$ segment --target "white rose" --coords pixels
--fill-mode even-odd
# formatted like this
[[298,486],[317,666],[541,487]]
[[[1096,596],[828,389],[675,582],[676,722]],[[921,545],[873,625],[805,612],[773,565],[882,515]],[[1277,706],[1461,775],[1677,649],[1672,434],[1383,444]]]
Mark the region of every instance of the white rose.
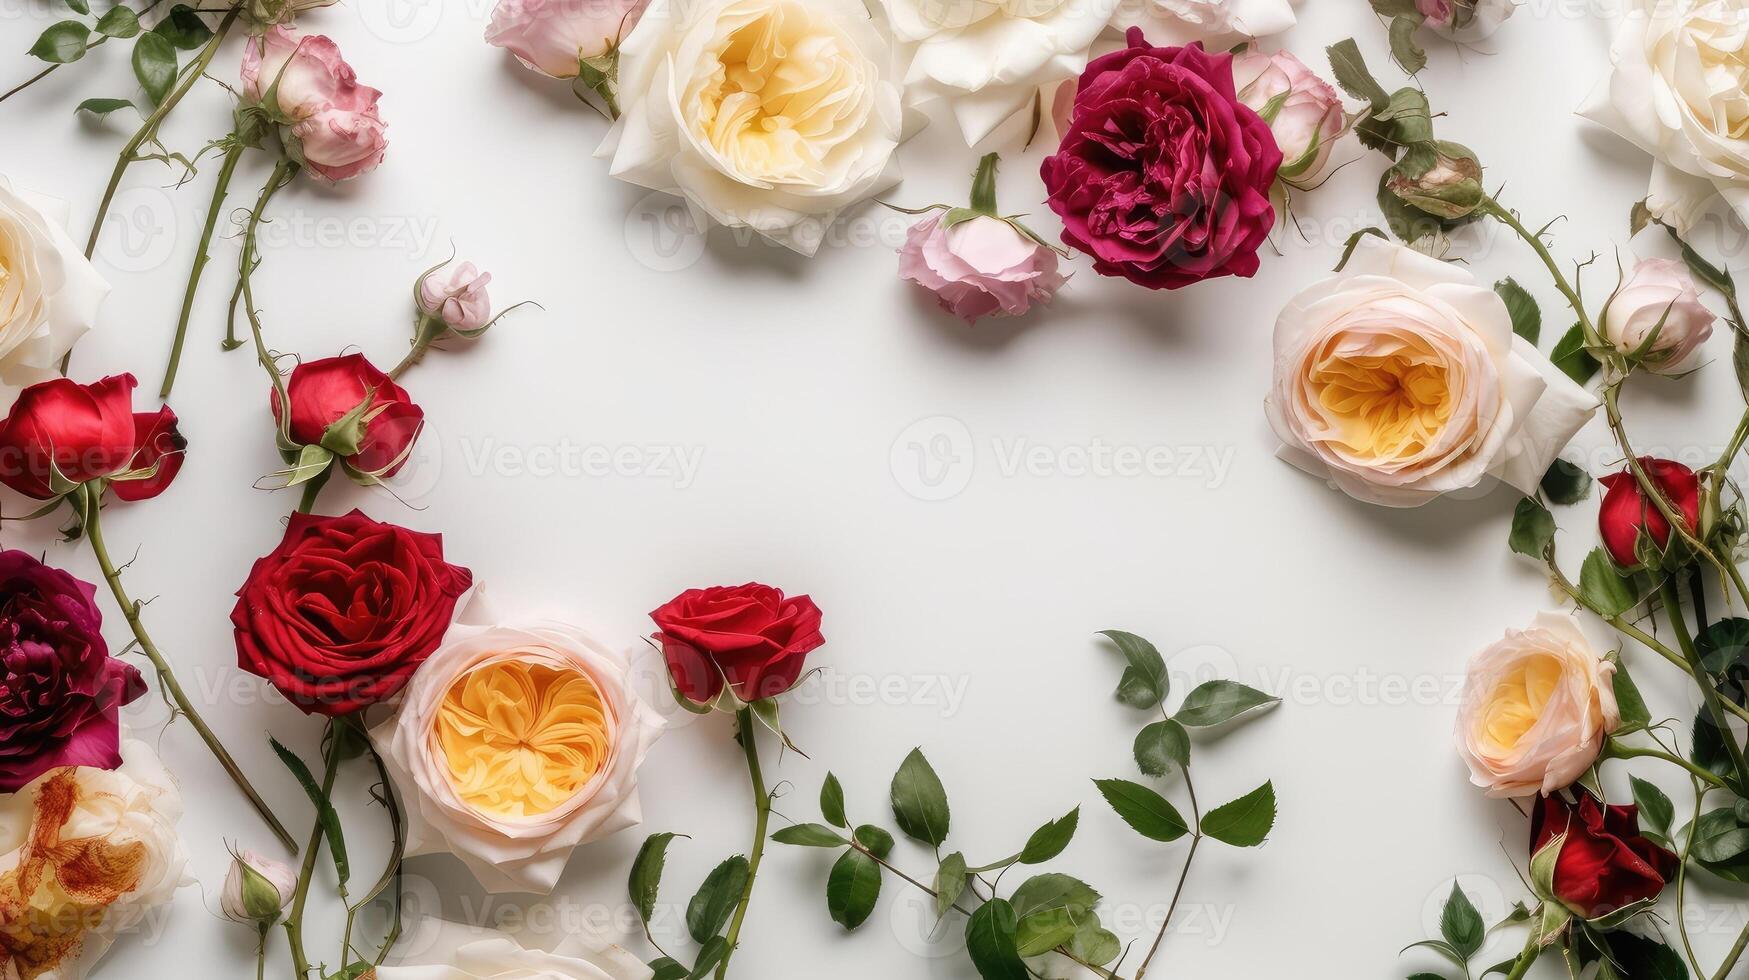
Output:
[[1749,220],[1749,102],[1743,95],[1749,88],[1749,3],[1744,0],[1626,0],[1618,6],[1609,78],[1596,89],[1580,112],[1648,152],[1655,159],[1653,185],[1663,209],[1693,215],[1714,194],[1722,197],[1739,216]]
[[1462,269],[1400,246],[1365,237],[1343,272],[1302,292],[1282,311],[1275,330],[1275,378],[1267,406],[1272,426],[1284,444],[1283,457],[1363,501],[1395,507],[1416,507],[1449,492],[1475,487],[1491,476],[1531,494],[1561,449],[1593,415],[1599,402],[1514,332],[1504,301]]
[[1691,367],[1693,356],[1711,335],[1716,315],[1703,304],[1690,271],[1682,261],[1655,258],[1641,260],[1608,303],[1598,325],[1603,337],[1625,355],[1639,351],[1656,330],[1657,336],[1642,363],[1656,373],[1681,373]]
[[16,390],[56,375],[59,361],[93,325],[98,308],[110,288],[65,232],[66,205],[15,190],[4,176],[0,176],[0,393],[8,404]]
[[1474,784],[1487,789],[1490,798],[1517,797],[1552,793],[1570,786],[1598,759],[1606,736],[1622,722],[1613,691],[1614,665],[1599,656],[1574,614],[1541,613],[1529,629],[1508,631],[1505,638],[1478,654],[1470,663],[1457,723],[1457,742]]
[[1474,44],[1494,34],[1516,10],[1518,0],[1417,0],[1416,6],[1423,15],[1425,25],[1437,35],[1461,44]]
[[509,935],[485,930],[475,930],[427,918],[404,946],[415,947],[423,937],[427,948],[395,965],[378,967],[375,976],[380,980],[649,980],[653,971],[630,953],[586,929],[567,935],[551,952],[529,948]]
[[[636,771],[663,727],[660,717],[635,694],[627,659],[580,629],[556,623],[524,627],[484,626],[462,621],[453,626],[440,647],[416,671],[394,716],[370,732],[408,806],[408,854],[454,853],[489,891],[551,892],[575,847],[635,825],[641,820]],[[482,612],[477,600],[464,620],[479,621]]]
[[1296,15],[1290,0],[1121,0],[1111,20],[1112,26],[1121,31],[1140,26],[1149,42],[1159,46],[1182,45],[1201,40],[1210,51],[1226,50],[1244,41],[1284,32],[1296,24]]
[[81,767],[52,770],[14,794],[0,796],[0,910],[28,904],[35,914],[16,918],[0,915],[0,976],[28,976],[36,980],[80,980],[101,959],[117,936],[139,928],[150,913],[168,906],[186,879],[187,852],[175,828],[184,810],[177,785],[147,742],[124,738],[121,745],[122,766],[112,771]]
[[887,8],[896,39],[917,45],[906,81],[906,100],[915,105],[947,99],[969,146],[983,141],[1008,120],[1030,110],[1043,87],[1078,77],[1087,65],[1091,45],[1105,27],[1120,0],[889,0]]
[[859,0],[655,0],[620,50],[619,98],[625,110],[597,154],[611,160],[611,174],[632,183],[685,197],[701,230],[707,217],[730,227],[746,227],[801,254],[813,255],[838,212],[888,189],[898,181],[894,152],[902,138],[902,109],[891,44]]

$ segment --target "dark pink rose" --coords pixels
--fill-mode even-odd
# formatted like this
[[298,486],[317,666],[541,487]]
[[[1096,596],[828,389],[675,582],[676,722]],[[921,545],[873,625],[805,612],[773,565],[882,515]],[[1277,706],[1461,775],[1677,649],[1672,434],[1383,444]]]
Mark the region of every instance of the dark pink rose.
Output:
[[1137,28],[1128,31],[1128,48],[1091,62],[1080,80],[1069,125],[1057,154],[1046,159],[1041,170],[1052,208],[1064,222],[1064,242],[1093,256],[1098,274],[1123,277],[1150,288],[1177,288],[1225,275],[1251,277],[1259,268],[1257,252],[1276,222],[1268,194],[1283,159],[1268,124],[1236,97],[1231,55],[1207,53],[1199,43],[1184,47],[1153,47]]

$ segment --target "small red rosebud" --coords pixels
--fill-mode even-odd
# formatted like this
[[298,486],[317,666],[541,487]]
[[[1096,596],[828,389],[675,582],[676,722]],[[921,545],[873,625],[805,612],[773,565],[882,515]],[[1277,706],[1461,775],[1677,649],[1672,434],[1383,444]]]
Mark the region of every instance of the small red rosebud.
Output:
[[787,597],[781,590],[754,582],[743,586],[688,590],[651,613],[675,689],[689,701],[702,704],[716,700],[726,681],[738,699],[746,703],[782,695],[797,684],[808,654],[823,644],[821,612],[809,596]]
[[[403,465],[423,423],[423,412],[399,385],[358,353],[302,363],[293,370],[285,390],[291,405],[289,426],[283,416],[277,390],[270,400],[276,421],[287,427],[291,440],[298,445],[320,445],[338,455],[355,472],[382,478],[393,476]],[[366,405],[356,428],[342,433],[330,429],[356,411]]]
[[151,499],[167,488],[178,472],[186,444],[178,432],[176,415],[166,406],[154,413],[133,413],[132,392],[137,383],[132,375],[123,373],[85,386],[62,377],[33,385],[21,392],[0,428],[0,483],[37,500],[53,500],[69,491],[70,485],[108,478],[118,498],[129,501]]
[[[1625,569],[1641,565],[1636,546],[1642,530],[1660,550],[1668,545],[1672,529],[1657,505],[1643,493],[1633,472],[1625,471],[1600,479],[1607,491],[1601,506],[1599,521],[1601,536],[1612,559]],[[1642,457],[1639,462],[1666,499],[1674,506],[1691,533],[1699,527],[1699,479],[1694,471],[1680,463],[1651,457]]]
[[1587,792],[1579,789],[1577,803],[1568,803],[1557,795],[1541,799],[1532,814],[1531,855],[1565,835],[1554,867],[1552,884],[1555,896],[1572,911],[1590,921],[1642,901],[1656,898],[1675,874],[1679,866],[1677,855],[1645,838],[1640,832],[1635,805],[1603,806]]

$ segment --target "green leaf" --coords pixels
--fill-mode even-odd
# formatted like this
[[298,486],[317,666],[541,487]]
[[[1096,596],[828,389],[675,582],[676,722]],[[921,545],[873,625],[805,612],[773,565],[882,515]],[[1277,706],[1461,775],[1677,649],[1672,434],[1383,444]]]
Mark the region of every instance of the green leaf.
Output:
[[89,15],[91,11],[89,5],[88,0],[62,0],[68,8],[76,13],[83,15]]
[[1745,827],[1739,819],[1734,807],[1726,807],[1713,810],[1701,815],[1695,823],[1692,852],[1697,859],[1709,863],[1725,862],[1749,852],[1749,827]]
[[663,874],[667,847],[677,835],[672,833],[658,833],[647,837],[634,861],[628,879],[628,893],[643,923],[648,925],[652,917],[660,883]]
[[1189,827],[1173,805],[1149,788],[1133,782],[1117,779],[1094,780],[1097,787],[1108,803],[1126,823],[1145,837],[1162,842],[1175,841],[1189,832]]
[[707,877],[688,905],[686,912],[686,922],[689,934],[695,942],[702,944],[721,934],[734,910],[742,898],[750,878],[750,866],[746,857],[737,855],[721,863]]
[[1628,584],[1617,571],[1608,555],[1602,548],[1597,548],[1587,556],[1581,568],[1580,591],[1587,604],[1605,616],[1618,616],[1633,608],[1636,600]]
[[1064,851],[1076,833],[1079,817],[1079,806],[1063,817],[1042,827],[1033,833],[1024,847],[1019,858],[1019,864],[1036,865],[1055,858]]
[[270,745],[283,764],[288,768],[302,787],[316,809],[319,823],[329,847],[339,882],[344,886],[350,876],[350,866],[340,818],[328,796],[317,782],[303,760],[275,739],[270,737]]
[[1509,277],[1496,282],[1494,289],[1504,302],[1511,317],[1514,333],[1534,346],[1539,343],[1542,320],[1540,307],[1535,299],[1513,278]]
[[1132,707],[1149,711],[1161,704],[1169,694],[1170,684],[1163,658],[1152,643],[1136,635],[1116,630],[1107,630],[1100,633],[1115,643],[1128,662],[1117,692],[1117,699]]
[[[1425,93],[1413,87],[1406,87],[1392,94],[1386,107],[1374,110],[1373,119],[1391,123],[1392,138],[1400,145],[1409,146],[1428,143],[1434,139],[1431,110]],[[1425,155],[1413,158],[1422,162],[1411,167],[1413,174],[1417,176],[1431,166],[1433,159],[1430,151],[1423,151]],[[1411,166],[1411,157],[1406,155],[1404,159],[1405,166]]]
[[1655,785],[1638,777],[1630,776],[1632,793],[1640,815],[1650,827],[1659,831],[1669,837],[1675,813],[1673,804],[1667,796]]
[[771,839],[778,843],[794,846],[825,848],[833,848],[845,846],[848,842],[831,828],[823,824],[799,824],[784,828],[772,834]]
[[1016,889],[1010,901],[1016,915],[1022,918],[1042,912],[1066,909],[1090,910],[1097,906],[1101,897],[1097,891],[1081,881],[1068,875],[1050,873],[1037,875],[1029,879]]
[[1717,621],[1707,627],[1698,638],[1697,646],[1705,669],[1715,674],[1725,674],[1734,666],[1744,663],[1749,653],[1749,619],[1732,617]]
[[967,951],[982,980],[1032,980],[1018,952],[1017,941],[1017,918],[1013,908],[1006,900],[994,899],[979,907],[968,920],[966,937]]
[[1190,693],[1173,718],[1182,725],[1193,728],[1210,727],[1223,724],[1249,712],[1279,704],[1280,700],[1237,682],[1222,680],[1215,680],[1204,683]]
[[1367,101],[1375,108],[1381,108],[1389,102],[1389,96],[1368,69],[1355,41],[1351,39],[1346,39],[1327,48],[1333,75],[1338,84],[1352,97]]
[[179,4],[172,8],[170,14],[155,27],[152,32],[164,38],[179,50],[190,51],[200,48],[212,37],[212,32],[196,12],[187,5]]
[[1079,930],[1080,919],[1069,910],[1062,909],[1023,917],[1018,921],[1016,938],[1017,950],[1022,959],[1041,956],[1071,941]]
[[1616,668],[1612,680],[1612,687],[1622,724],[1616,731],[1622,733],[1640,730],[1649,726],[1652,720],[1651,714],[1640,692],[1623,663],[1617,656],[1612,659]]
[[862,825],[856,828],[854,835],[857,841],[877,858],[884,859],[891,853],[895,842],[891,834],[876,825]]
[[821,791],[820,806],[823,818],[834,826],[842,828],[848,826],[846,815],[843,789],[837,777],[829,772],[826,777]]
[[915,840],[938,847],[944,842],[949,833],[950,811],[945,790],[939,778],[920,750],[915,748],[903,762],[892,782],[890,796],[895,818],[902,832]]
[[1096,916],[1090,913],[1081,920],[1079,929],[1069,945],[1070,951],[1082,961],[1100,966],[1105,966],[1118,958],[1122,951],[1121,942],[1115,934],[1103,927]]
[[962,853],[955,851],[942,860],[934,880],[935,904],[938,917],[943,916],[955,905],[966,888],[968,875],[966,861]]
[[1557,528],[1552,514],[1534,497],[1524,497],[1520,501],[1515,509],[1509,540],[1512,552],[1540,560],[1544,557],[1548,546],[1553,540]]
[[1733,763],[1720,731],[1711,721],[1706,706],[1701,706],[1693,723],[1692,732],[1691,759],[1697,765],[1721,777],[1732,775]]
[[91,31],[85,24],[70,20],[56,23],[45,30],[28,52],[30,56],[52,64],[63,64],[75,62],[82,58],[88,50]]
[[690,974],[688,968],[671,958],[664,956],[652,961],[649,965],[653,972],[651,980],[685,980]]
[[1175,765],[1180,771],[1188,767],[1191,748],[1188,733],[1178,721],[1169,719],[1151,724],[1139,732],[1134,743],[1134,754],[1138,767],[1144,774],[1157,777],[1168,775]]
[[879,865],[868,855],[853,849],[845,852],[831,869],[827,885],[827,906],[832,919],[849,930],[854,930],[864,923],[872,913],[877,903],[881,885],[881,871]]
[[713,971],[728,955],[729,947],[726,939],[719,936],[711,939],[702,945],[693,969],[688,976],[690,980],[701,980]]
[[1664,943],[1624,931],[1608,933],[1607,940],[1611,954],[1622,969],[1622,975],[1633,980],[1688,980],[1689,974],[1681,956]]
[[1480,914],[1455,882],[1442,912],[1440,926],[1442,937],[1467,961],[1479,951],[1485,937],[1485,929]]
[[1247,795],[1213,810],[1203,817],[1201,830],[1207,836],[1236,847],[1253,847],[1263,843],[1274,824],[1276,813],[1276,800],[1272,783],[1267,783]]
[[159,34],[147,33],[135,42],[132,61],[135,74],[153,105],[160,104],[168,94],[176,79],[178,69],[175,51],[170,42]]
[[1371,236],[1379,238],[1388,242],[1391,238],[1385,231],[1376,227],[1366,227],[1350,235],[1345,244],[1343,253],[1334,271],[1339,273],[1345,268],[1364,238]]
[[140,33],[141,28],[136,14],[131,8],[118,4],[102,16],[96,23],[97,32],[106,36],[120,39],[131,38]]
[[1577,383],[1584,386],[1600,369],[1601,365],[1585,348],[1585,340],[1582,326],[1575,325],[1559,341],[1551,354],[1551,359],[1555,366]]
[[1734,374],[1739,386],[1739,391],[1745,398],[1749,400],[1749,332],[1742,330],[1736,330],[1732,358]]
[[75,112],[89,112],[101,118],[113,112],[127,108],[135,108],[132,102],[126,99],[92,98],[81,102],[76,108]]
[[1394,17],[1390,23],[1389,34],[1389,42],[1393,57],[1404,72],[1412,76],[1426,67],[1427,59],[1425,51],[1415,39],[1415,34],[1423,19],[1417,14]]
[[1592,479],[1584,469],[1563,459],[1557,458],[1542,479],[1541,488],[1553,503],[1564,506],[1571,506],[1583,500],[1588,496],[1592,486]]

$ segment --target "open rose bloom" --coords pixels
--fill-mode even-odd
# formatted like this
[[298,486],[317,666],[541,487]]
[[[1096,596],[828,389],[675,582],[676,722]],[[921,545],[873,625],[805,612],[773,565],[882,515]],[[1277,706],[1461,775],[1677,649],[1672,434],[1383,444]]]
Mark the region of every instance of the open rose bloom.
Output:
[[54,377],[60,358],[93,326],[98,308],[111,288],[64,231],[68,206],[14,189],[4,176],[0,176],[0,400],[9,401],[16,389]]
[[1245,41],[1281,33],[1295,26],[1296,16],[1291,0],[1120,0],[1112,17],[1112,25],[1121,31],[1139,27],[1153,43],[1164,45],[1183,45],[1201,41],[1209,50],[1227,50]]
[[[409,805],[408,854],[454,853],[489,891],[548,892],[555,886],[574,848],[635,825],[641,820],[636,771],[662,728],[662,720],[634,693],[627,658],[580,629],[566,625],[494,626],[458,622],[414,676],[395,716],[370,733]],[[477,599],[466,618],[475,621],[484,615]]]
[[498,0],[486,36],[487,43],[510,50],[527,68],[557,78],[577,78],[583,61],[601,58],[615,50],[636,25],[648,0]]
[[1518,0],[1416,0],[1417,11],[1422,14],[1425,26],[1437,35],[1461,44],[1471,44],[1485,39],[1495,33],[1517,9]]
[[1065,281],[1057,254],[1001,218],[982,215],[946,228],[943,213],[929,215],[908,231],[906,244],[900,251],[900,275],[933,292],[943,309],[971,324],[986,316],[1024,316],[1035,304],[1048,303]]
[[[355,71],[345,62],[335,42],[324,36],[299,36],[284,26],[276,26],[265,34],[248,40],[241,69],[242,95],[247,103],[265,106],[278,124],[286,153],[321,179],[333,182],[360,176],[380,164],[386,152],[386,127],[377,108],[381,91],[358,84]],[[271,95],[274,104],[265,105]]]
[[568,926],[563,937],[551,935],[550,930],[537,934],[513,935],[428,918],[414,927],[403,948],[418,951],[376,970],[376,980],[651,980],[652,970],[631,953],[602,937],[586,921],[579,927]]

